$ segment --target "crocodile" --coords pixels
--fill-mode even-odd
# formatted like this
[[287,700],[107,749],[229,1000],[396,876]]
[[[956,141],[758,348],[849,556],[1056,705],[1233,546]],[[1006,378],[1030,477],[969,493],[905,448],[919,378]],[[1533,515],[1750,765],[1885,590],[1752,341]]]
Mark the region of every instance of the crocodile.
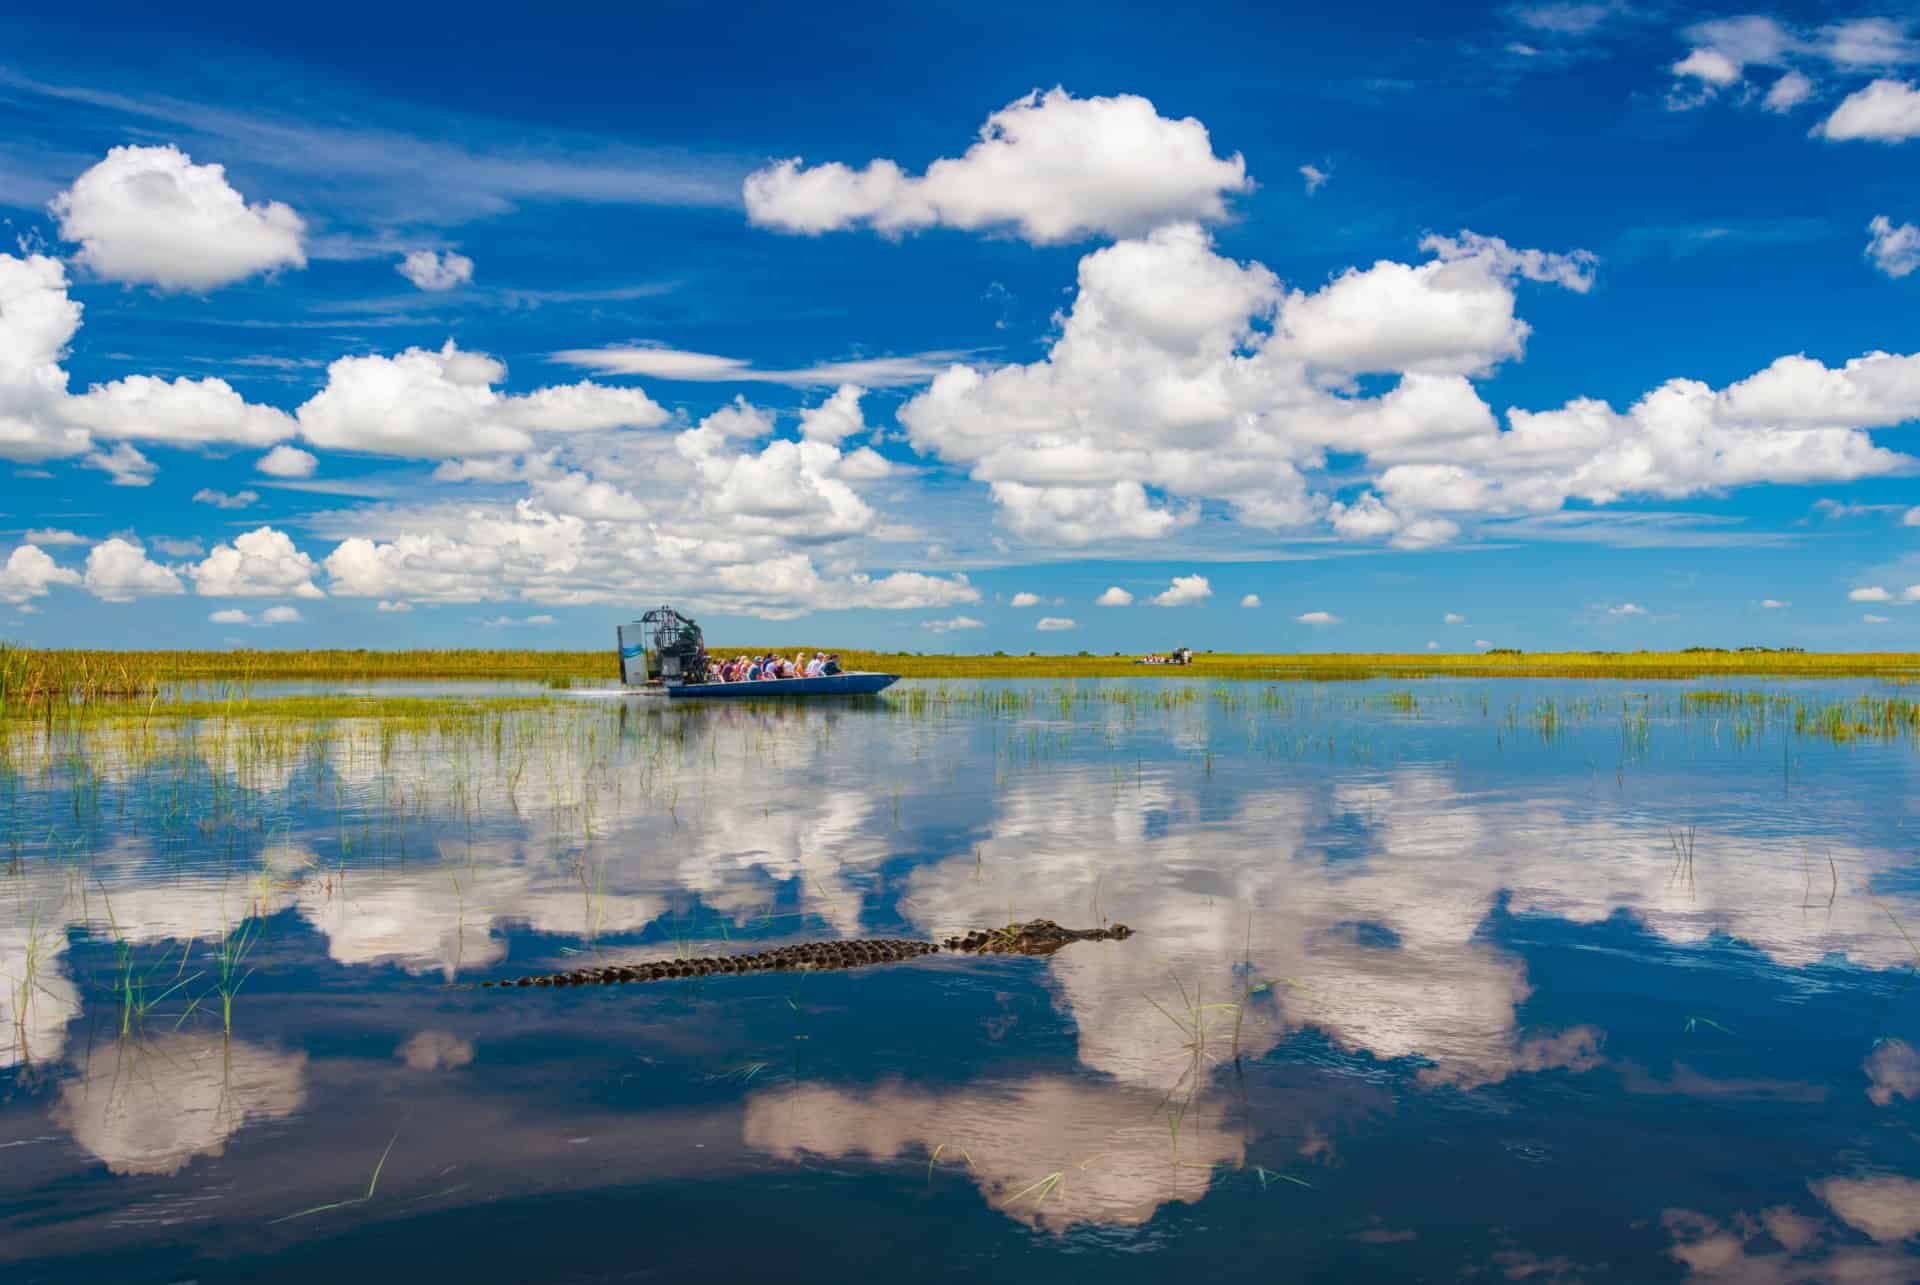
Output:
[[1084,930],[1065,928],[1050,920],[1038,919],[1001,928],[977,929],[936,942],[896,938],[836,940],[799,943],[751,953],[618,964],[479,982],[479,987],[566,986],[642,982],[713,975],[842,969],[908,960],[945,951],[978,955],[1011,954],[1047,957],[1071,942],[1094,940],[1123,940],[1133,933],[1124,923]]

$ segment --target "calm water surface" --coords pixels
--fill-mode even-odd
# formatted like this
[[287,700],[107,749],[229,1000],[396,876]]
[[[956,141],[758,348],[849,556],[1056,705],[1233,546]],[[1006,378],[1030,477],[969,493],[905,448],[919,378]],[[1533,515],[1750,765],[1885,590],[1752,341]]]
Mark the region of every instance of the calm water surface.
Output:
[[[1213,687],[1167,683],[902,685],[874,704],[753,708],[559,695],[543,708],[429,725],[229,723],[7,734],[0,769],[0,1266],[9,1281],[380,1280],[858,1279],[887,1270],[933,1280],[1035,1270],[1108,1279],[1289,1279],[1896,1281],[1920,1280],[1920,864],[1914,860],[1917,753],[1911,738],[1833,740],[1795,729],[1795,710],[1887,691],[1871,683],[1748,685],[1758,702],[1692,703],[1693,686],[1542,681]],[[1033,917],[1135,928],[1129,941],[1075,943],[1049,959],[936,957],[855,971],[500,992],[446,983],[825,937],[941,935]]]

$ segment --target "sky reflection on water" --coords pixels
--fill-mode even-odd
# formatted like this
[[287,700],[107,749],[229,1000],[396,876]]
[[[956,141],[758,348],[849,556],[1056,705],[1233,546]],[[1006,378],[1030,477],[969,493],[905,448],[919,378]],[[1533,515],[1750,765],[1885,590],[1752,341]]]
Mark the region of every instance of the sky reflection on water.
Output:
[[[6,872],[0,879],[0,1258],[28,1263],[30,1280],[215,1278],[263,1269],[316,1279],[365,1254],[450,1254],[473,1279],[620,1275],[635,1233],[666,1239],[725,1210],[805,1220],[775,1239],[658,1252],[659,1269],[831,1272],[883,1244],[952,1242],[935,1275],[1011,1255],[1107,1254],[1106,1274],[1185,1268],[1241,1276],[1277,1254],[1306,1277],[1481,1275],[1551,1279],[1909,1280],[1920,1273],[1919,988],[1910,987],[1920,895],[1911,849],[1914,745],[1800,737],[1788,718],[1686,706],[1677,687],[1514,681],[1192,689],[1104,683],[1062,703],[1061,689],[914,685],[880,705],[771,708],[577,700],[434,731],[345,722],[282,733],[257,724],[11,737],[5,774]],[[1074,944],[1048,959],[933,959],[854,972],[499,993],[444,983],[821,936],[937,936],[1029,917],[1133,926],[1132,940]],[[217,942],[254,931],[224,1030]],[[1856,695],[1862,684],[1766,684],[1795,700]],[[866,1250],[827,1237],[833,1226],[870,1229]]]

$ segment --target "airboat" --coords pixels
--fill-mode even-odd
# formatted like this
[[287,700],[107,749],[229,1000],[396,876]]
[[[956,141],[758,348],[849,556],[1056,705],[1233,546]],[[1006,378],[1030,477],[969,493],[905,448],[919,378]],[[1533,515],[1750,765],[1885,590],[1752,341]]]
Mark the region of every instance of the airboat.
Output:
[[617,627],[621,680],[626,687],[662,692],[674,698],[701,697],[756,699],[869,695],[879,692],[897,681],[898,675],[867,671],[843,672],[813,677],[771,678],[726,682],[714,681],[713,663],[706,652],[702,630],[694,620],[664,605],[646,612],[640,619]]
[[1136,659],[1133,663],[1137,665],[1192,665],[1192,649],[1183,646],[1176,648],[1171,654],[1150,654],[1144,658]]

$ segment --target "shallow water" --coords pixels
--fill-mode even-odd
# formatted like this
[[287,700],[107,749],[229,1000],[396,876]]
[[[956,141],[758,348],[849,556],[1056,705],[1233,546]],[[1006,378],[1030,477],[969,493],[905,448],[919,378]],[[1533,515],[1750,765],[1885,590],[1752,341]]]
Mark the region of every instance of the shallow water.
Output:
[[[1920,952],[1914,742],[1796,733],[1792,708],[1882,691],[1870,683],[1761,683],[1764,704],[1692,704],[1689,685],[1513,681],[1220,686],[1151,680],[1133,684],[902,684],[878,702],[754,707],[572,697],[455,727],[235,723],[8,735],[0,768],[0,1257],[10,1281],[336,1280],[343,1271],[481,1281],[601,1281],[685,1275],[843,1281],[904,1267],[923,1280],[1031,1268],[1130,1280],[1177,1270],[1225,1279],[1920,1280]],[[716,954],[817,937],[942,935],[1034,917],[1136,930],[1041,959],[938,957],[856,970],[502,992],[445,985],[608,961]]]

